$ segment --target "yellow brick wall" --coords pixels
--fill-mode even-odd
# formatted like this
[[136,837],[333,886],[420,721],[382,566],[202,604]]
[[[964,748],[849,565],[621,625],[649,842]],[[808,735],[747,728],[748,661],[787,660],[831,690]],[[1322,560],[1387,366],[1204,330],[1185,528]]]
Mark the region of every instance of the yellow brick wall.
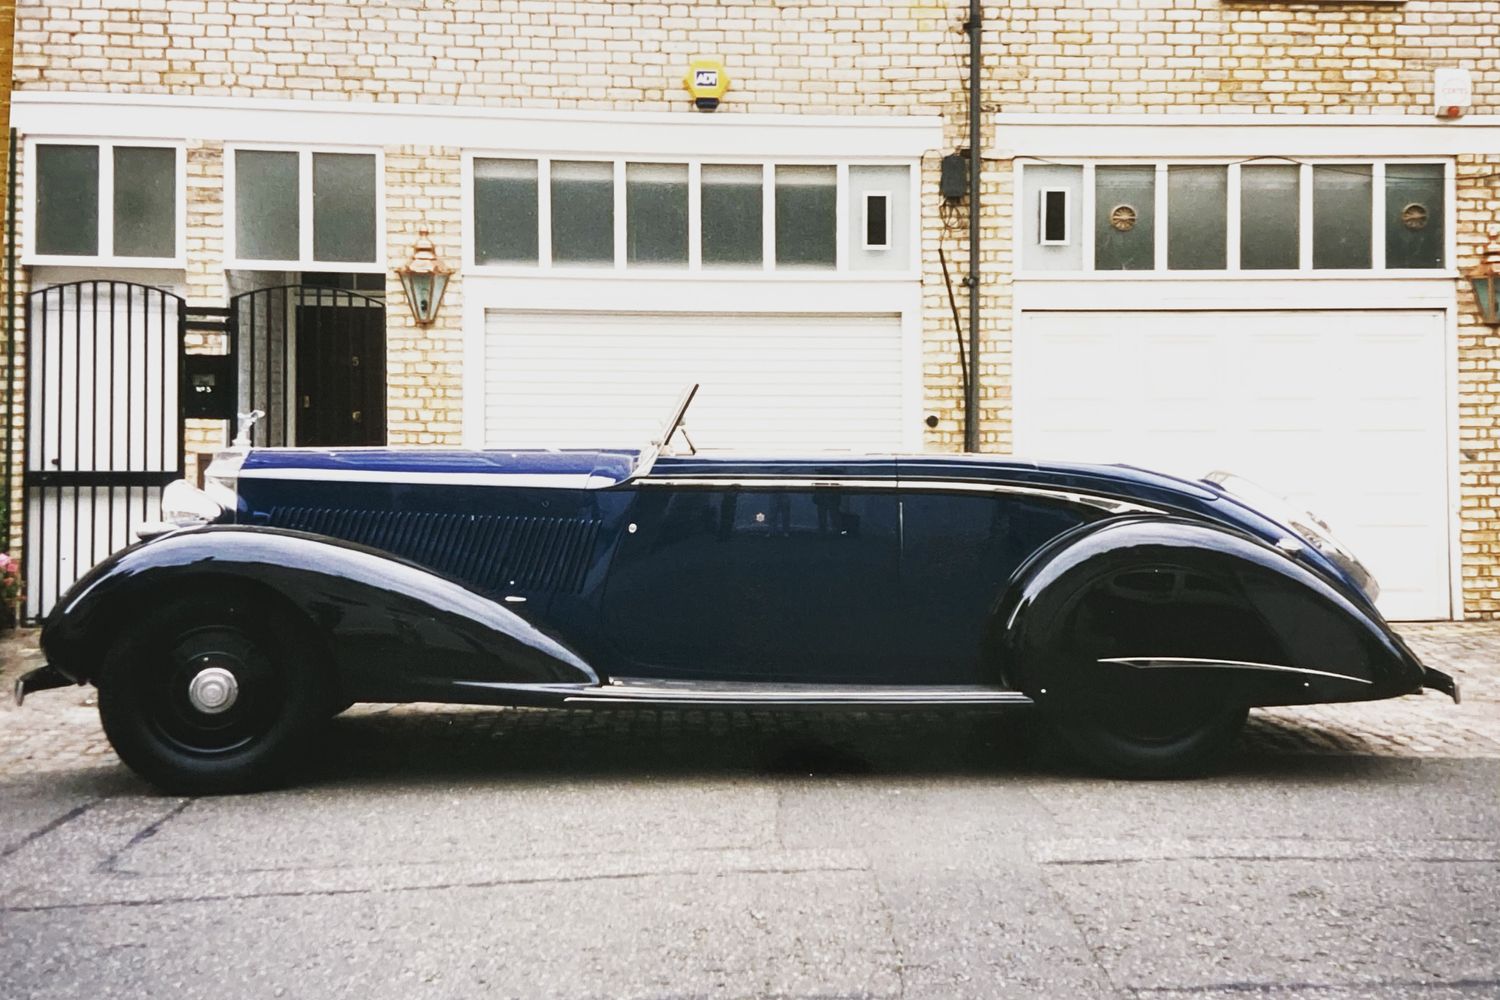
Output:
[[[733,84],[720,114],[942,114],[945,143],[923,159],[924,403],[943,419],[924,439],[933,450],[959,447],[962,433],[955,331],[937,255],[944,248],[955,283],[966,275],[966,220],[960,211],[946,230],[938,212],[937,175],[940,154],[966,144],[966,4],[960,0],[848,3],[796,0],[668,3],[549,0],[422,0],[281,4],[248,0],[50,0],[17,5],[15,75],[18,88],[348,101],[691,112],[679,82],[689,57],[706,53],[724,58]],[[985,6],[984,108],[989,112],[1320,113],[1429,115],[1432,69],[1463,64],[1474,72],[1476,113],[1500,111],[1500,4],[1478,0],[1412,0],[1404,4],[1266,3],[1241,0],[1019,0]],[[461,277],[450,289],[437,328],[417,331],[389,271],[390,440],[403,443],[453,442],[461,422]],[[1462,344],[1465,601],[1471,612],[1500,615],[1500,563],[1485,499],[1500,489],[1493,335],[1464,314]],[[984,166],[983,325],[981,447],[995,452],[1011,449],[1011,162],[991,159]],[[421,221],[432,223],[441,254],[459,260],[458,151],[387,147],[388,245],[392,266],[406,257]],[[222,303],[222,205],[215,206],[217,149],[203,148],[189,195],[202,219],[189,230],[193,299]],[[1466,249],[1482,238],[1494,204],[1480,198],[1456,215]],[[956,287],[961,319],[966,325],[967,291]]]
[[[1458,364],[1462,571],[1465,608],[1470,615],[1500,618],[1500,330],[1482,324],[1471,290],[1464,286],[1459,297]],[[1500,267],[1500,156],[1460,156],[1456,176],[1460,269],[1467,269],[1487,256]]]
[[462,431],[463,297],[462,274],[455,274],[446,289],[436,321],[426,328],[417,326],[394,268],[408,259],[421,229],[426,228],[439,256],[451,265],[461,259],[462,192],[459,150],[429,147],[396,147],[385,151],[385,185],[387,201],[387,247],[388,437],[391,444],[460,444]]

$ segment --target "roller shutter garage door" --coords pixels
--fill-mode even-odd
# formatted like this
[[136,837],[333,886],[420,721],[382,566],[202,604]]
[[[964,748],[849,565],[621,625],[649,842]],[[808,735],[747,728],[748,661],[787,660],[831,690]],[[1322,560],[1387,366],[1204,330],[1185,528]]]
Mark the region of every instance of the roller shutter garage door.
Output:
[[689,431],[698,447],[785,451],[829,448],[888,452],[901,446],[903,426],[902,332],[899,315],[607,313],[490,311],[486,312],[484,441],[488,447],[639,447],[657,433],[673,401],[687,383],[702,384],[688,418]]
[[1139,312],[1026,312],[1015,342],[1015,451],[1028,457],[1120,461],[1194,478],[1219,468],[1235,471],[1317,513],[1370,568],[1381,585],[1380,610],[1391,619],[1430,619],[1451,617],[1447,429],[1442,312],[1385,310],[1372,311]]

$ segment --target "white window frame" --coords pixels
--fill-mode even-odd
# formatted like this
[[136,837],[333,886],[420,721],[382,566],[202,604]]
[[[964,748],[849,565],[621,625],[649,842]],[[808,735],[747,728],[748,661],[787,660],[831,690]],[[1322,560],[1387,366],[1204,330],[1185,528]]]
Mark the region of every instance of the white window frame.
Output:
[[[333,273],[360,273],[387,270],[387,247],[384,153],[380,147],[257,143],[226,143],[224,150],[224,268],[234,270],[295,271],[317,271]],[[298,154],[299,199],[298,222],[299,258],[290,260],[241,259],[237,252],[237,194],[235,173],[237,151],[243,151],[292,152]],[[370,261],[322,261],[314,258],[312,167],[312,156],[319,153],[369,155],[375,158],[375,259]]]
[[[1044,246],[1070,246],[1072,241],[1071,224],[1071,190],[1064,187],[1045,187],[1038,190],[1037,219],[1037,244]],[[1061,239],[1046,239],[1046,211],[1048,196],[1053,194],[1060,194],[1063,199],[1063,235]]]
[[[28,266],[41,265],[172,269],[185,269],[186,171],[186,147],[183,141],[154,138],[106,138],[66,135],[35,135],[25,138],[23,182],[25,209],[21,213],[21,264]],[[99,159],[98,243],[95,255],[40,254],[36,252],[38,175],[37,147],[49,145],[83,145],[97,148]],[[142,257],[118,256],[113,253],[114,221],[113,151],[116,146],[131,148],[167,148],[175,151],[174,197],[174,254],[169,257]]]
[[[1075,271],[1017,269],[1016,280],[1162,280],[1185,281],[1217,280],[1228,276],[1247,279],[1313,278],[1351,280],[1402,278],[1434,278],[1451,280],[1458,276],[1457,264],[1455,159],[1451,156],[1431,155],[1360,157],[1324,156],[1282,157],[1271,154],[1262,157],[1102,158],[1046,158],[1018,157],[1013,167],[1016,212],[1024,211],[1023,173],[1028,164],[1081,166],[1083,170],[1082,191],[1083,268]],[[1148,270],[1095,270],[1094,261],[1095,167],[1115,165],[1153,166],[1157,171],[1156,198],[1156,255],[1154,267]],[[1166,185],[1167,166],[1224,166],[1228,168],[1226,268],[1219,270],[1172,270],[1167,267],[1168,211]],[[1299,165],[1299,266],[1291,269],[1242,269],[1240,258],[1240,172],[1243,165]],[[1315,269],[1312,265],[1313,232],[1312,191],[1313,166],[1359,165],[1372,167],[1371,267],[1356,269]],[[1444,266],[1440,268],[1389,268],[1385,266],[1385,169],[1388,165],[1442,165],[1444,169]]]
[[[849,166],[900,166],[908,168],[910,183],[909,206],[920,206],[922,175],[919,158],[900,156],[838,157],[796,156],[759,157],[730,153],[724,155],[592,154],[580,152],[554,153],[536,150],[473,148],[462,152],[462,265],[465,273],[478,276],[517,277],[544,275],[601,278],[656,279],[818,281],[832,278],[886,281],[909,281],[920,276],[920,212],[908,209],[909,257],[906,268],[887,271],[853,270],[847,250],[851,192],[847,179]],[[613,163],[615,171],[615,229],[616,253],[614,265],[555,264],[551,259],[550,165],[557,160]],[[538,261],[534,264],[483,264],[476,261],[475,226],[474,163],[476,159],[534,159],[538,166]],[[625,261],[625,165],[629,163],[687,164],[688,168],[689,256],[686,266],[630,265]],[[835,212],[835,265],[830,268],[777,268],[775,261],[775,168],[779,166],[834,166],[837,172]],[[701,179],[703,165],[721,165],[760,168],[762,175],[762,261],[742,267],[704,266],[702,259]],[[890,215],[895,202],[891,191],[869,193],[886,195]],[[888,216],[887,236],[900,221]]]
[[[862,249],[868,251],[885,252],[892,248],[891,232],[893,225],[892,213],[893,200],[890,190],[871,190],[862,192],[861,197],[862,206],[861,239]],[[884,220],[885,242],[877,245],[868,241],[870,214],[870,203],[873,198],[881,198],[884,202]]]

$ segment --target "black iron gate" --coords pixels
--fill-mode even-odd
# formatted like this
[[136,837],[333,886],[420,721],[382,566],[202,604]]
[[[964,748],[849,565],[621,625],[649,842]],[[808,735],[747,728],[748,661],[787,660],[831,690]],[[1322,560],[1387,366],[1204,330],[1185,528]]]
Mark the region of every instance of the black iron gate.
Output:
[[[159,518],[161,490],[186,472],[189,417],[209,420],[193,430],[198,440],[227,440],[233,426],[212,423],[232,412],[264,411],[251,439],[255,446],[384,444],[386,435],[384,303],[344,289],[292,286],[262,289],[234,297],[227,308],[191,307],[171,291],[122,281],[86,280],[33,291],[26,300],[26,431],[24,440],[22,557],[25,586],[24,621],[37,621],[49,612],[61,594],[94,564],[133,541],[139,523]],[[191,347],[187,333],[202,334]]]
[[385,307],[383,301],[348,290],[297,285],[266,288],[239,294],[230,300],[230,318],[235,332],[231,352],[237,356],[239,411],[261,410],[265,415],[252,431],[252,443],[259,447],[291,445],[318,446],[385,444],[386,436],[386,374]]
[[121,281],[91,280],[54,286],[28,294],[26,305],[27,415],[23,471],[23,573],[26,589],[23,617],[30,622],[46,614],[63,591],[99,560],[131,542],[136,524],[159,516],[160,490],[183,473],[184,425],[179,417],[183,359],[183,299],[160,289]]

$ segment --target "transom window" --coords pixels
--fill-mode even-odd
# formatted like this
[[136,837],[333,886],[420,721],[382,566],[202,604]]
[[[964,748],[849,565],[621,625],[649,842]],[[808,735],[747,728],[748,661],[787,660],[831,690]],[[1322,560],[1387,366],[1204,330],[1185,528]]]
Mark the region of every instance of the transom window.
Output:
[[364,270],[383,261],[380,155],[373,152],[238,147],[226,151],[229,199],[226,226],[231,267],[337,270]]
[[1148,271],[1152,272],[1377,271],[1438,270],[1449,267],[1448,167],[1443,161],[1336,161],[1300,163],[1270,158],[1234,163],[1024,164],[1021,187],[1021,270],[1026,271]]
[[696,272],[872,270],[911,270],[911,166],[904,164],[810,164],[722,163],[520,158],[469,156],[472,237],[470,265],[478,269],[522,267],[680,270]]
[[29,232],[29,261],[40,263],[101,263],[118,266],[179,266],[183,253],[181,230],[184,156],[179,146],[130,141],[86,143],[39,141],[31,144],[28,157],[33,201]]

